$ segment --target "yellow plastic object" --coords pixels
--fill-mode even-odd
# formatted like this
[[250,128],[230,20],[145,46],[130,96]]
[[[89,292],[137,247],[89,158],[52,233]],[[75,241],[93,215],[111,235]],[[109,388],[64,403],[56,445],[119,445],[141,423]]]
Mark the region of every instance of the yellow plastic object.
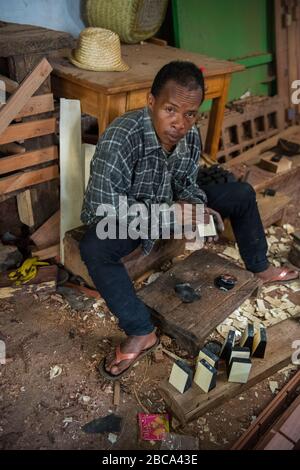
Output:
[[20,267],[16,270],[9,273],[8,276],[10,280],[15,281],[15,285],[17,285],[24,284],[28,282],[36,276],[38,271],[38,266],[45,266],[50,264],[47,262],[40,261],[39,262],[38,257],[33,257],[25,260]]

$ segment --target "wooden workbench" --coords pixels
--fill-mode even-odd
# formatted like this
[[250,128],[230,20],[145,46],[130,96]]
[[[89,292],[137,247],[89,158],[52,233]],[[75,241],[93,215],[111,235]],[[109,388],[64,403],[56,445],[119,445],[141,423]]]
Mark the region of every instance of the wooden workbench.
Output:
[[52,88],[56,96],[74,99],[80,99],[82,112],[98,118],[99,134],[103,132],[112,120],[128,111],[144,107],[147,102],[147,97],[155,75],[162,66],[173,60],[190,60],[203,69],[205,80],[205,98],[213,100],[205,147],[205,152],[215,159],[218,148],[221,128],[231,73],[243,70],[244,67],[236,63],[217,59],[171,47],[148,43],[135,45],[122,45],[122,57],[131,68],[126,72],[95,72],[82,70],[71,64],[67,58],[52,58],[51,63],[53,68],[52,79]]

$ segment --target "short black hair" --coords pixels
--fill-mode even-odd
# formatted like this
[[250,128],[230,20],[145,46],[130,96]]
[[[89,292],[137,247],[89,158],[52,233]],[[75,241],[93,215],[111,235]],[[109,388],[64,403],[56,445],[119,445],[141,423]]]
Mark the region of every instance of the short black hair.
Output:
[[172,61],[161,68],[158,72],[154,79],[151,89],[151,94],[155,97],[157,97],[167,82],[171,80],[182,86],[187,88],[190,90],[194,90],[198,88],[202,89],[202,102],[204,99],[204,79],[203,74],[200,68],[193,63],[188,61]]

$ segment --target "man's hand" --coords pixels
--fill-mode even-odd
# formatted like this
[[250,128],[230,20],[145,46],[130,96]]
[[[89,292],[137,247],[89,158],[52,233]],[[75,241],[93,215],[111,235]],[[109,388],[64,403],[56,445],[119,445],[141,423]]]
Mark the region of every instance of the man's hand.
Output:
[[191,221],[192,223],[193,228],[197,226],[200,223],[209,224],[209,216],[210,214],[205,212],[205,208],[204,211],[204,221],[202,218],[203,214],[201,211],[201,216],[200,214],[201,219],[197,219],[196,206],[198,205],[195,203],[191,203],[187,201],[176,201],[176,204],[179,210],[178,217],[177,219],[179,224],[179,222],[183,224],[185,220]]
[[[208,216],[208,218],[211,214],[213,217],[217,232],[219,232],[219,233],[224,231],[224,224],[222,219],[219,213],[211,208],[205,207],[204,212],[204,214]],[[213,236],[215,237],[208,237],[207,236],[206,241],[210,242],[219,240],[218,239],[218,236]]]

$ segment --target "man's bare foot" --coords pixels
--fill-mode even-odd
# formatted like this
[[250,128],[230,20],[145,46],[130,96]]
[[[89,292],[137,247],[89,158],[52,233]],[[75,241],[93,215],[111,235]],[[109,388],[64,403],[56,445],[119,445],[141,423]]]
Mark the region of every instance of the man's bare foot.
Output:
[[263,282],[263,283],[280,282],[284,282],[292,280],[297,279],[299,278],[299,274],[298,271],[293,270],[287,267],[278,267],[272,266],[270,265],[265,271],[258,273],[256,273],[256,276],[260,278]]
[[[127,337],[125,341],[121,344],[120,349],[121,353],[137,353],[138,356],[142,351],[152,347],[157,341],[157,337],[154,331],[148,335],[140,336],[131,336]],[[105,364],[105,368],[109,373],[113,375],[117,375],[129,367],[133,360],[134,359],[129,359],[123,360],[117,364],[115,353],[115,351],[109,354],[106,359]]]

